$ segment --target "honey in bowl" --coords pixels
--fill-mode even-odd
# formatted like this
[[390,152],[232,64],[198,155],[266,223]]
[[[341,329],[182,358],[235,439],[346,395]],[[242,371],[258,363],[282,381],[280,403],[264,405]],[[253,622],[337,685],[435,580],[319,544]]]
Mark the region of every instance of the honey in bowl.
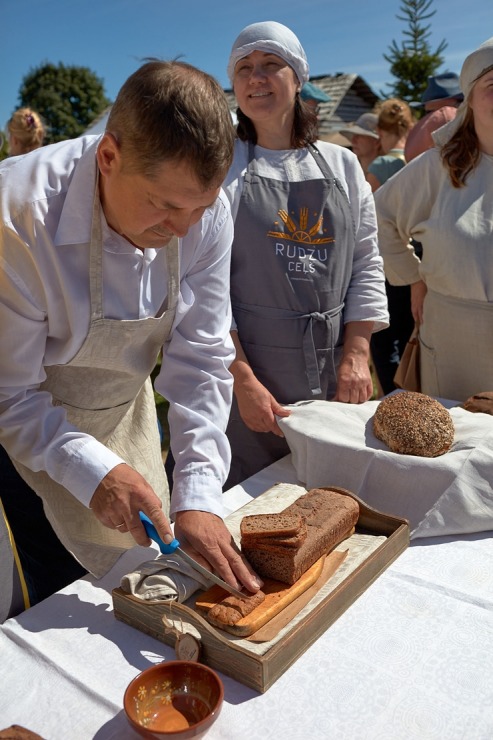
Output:
[[174,693],[169,704],[161,704],[157,712],[152,717],[144,718],[142,724],[150,730],[159,731],[175,731],[184,729],[201,721],[209,714],[210,709],[208,705],[200,696],[182,692],[184,693]]
[[124,698],[124,709],[129,721],[137,732],[144,737],[178,739],[198,738],[206,731],[219,715],[223,700],[224,692],[221,680],[213,670],[202,664],[191,661],[165,661],[146,670],[134,678],[127,688]]

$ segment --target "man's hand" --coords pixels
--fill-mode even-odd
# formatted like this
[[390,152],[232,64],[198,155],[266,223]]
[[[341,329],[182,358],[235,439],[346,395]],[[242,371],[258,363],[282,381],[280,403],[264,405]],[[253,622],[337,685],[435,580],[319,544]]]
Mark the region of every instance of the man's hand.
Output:
[[[186,541],[209,563],[215,573],[233,587],[241,589],[244,585],[250,592],[256,592],[264,584],[239,551],[230,533],[221,518],[213,514],[206,512],[189,510],[177,512],[175,520],[175,535],[182,545],[186,545]],[[187,548],[192,557],[196,557],[194,553]]]
[[162,505],[152,488],[140,474],[128,465],[122,463],[111,470],[103,479],[96,489],[90,502],[90,507],[94,514],[104,526],[124,533],[129,532],[138,545],[149,546],[150,542],[139,516],[139,511],[143,511],[153,523],[164,542],[168,543],[172,541],[173,537],[169,523],[162,511]]

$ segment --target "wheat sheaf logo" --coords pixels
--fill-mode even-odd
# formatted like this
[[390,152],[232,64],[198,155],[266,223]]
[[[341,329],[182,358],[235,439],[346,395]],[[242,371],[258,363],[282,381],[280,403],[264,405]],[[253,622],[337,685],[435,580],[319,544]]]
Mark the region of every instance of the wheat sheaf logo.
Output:
[[[285,209],[278,210],[278,215],[287,228],[287,231],[268,231],[267,236],[277,238],[287,238],[293,241],[318,245],[333,242],[335,240],[331,237],[313,237],[319,232],[322,227],[323,221],[323,216],[320,216],[312,226],[308,229],[308,208],[300,208],[299,215],[299,224],[297,225]],[[275,226],[279,226],[279,222],[275,222]]]

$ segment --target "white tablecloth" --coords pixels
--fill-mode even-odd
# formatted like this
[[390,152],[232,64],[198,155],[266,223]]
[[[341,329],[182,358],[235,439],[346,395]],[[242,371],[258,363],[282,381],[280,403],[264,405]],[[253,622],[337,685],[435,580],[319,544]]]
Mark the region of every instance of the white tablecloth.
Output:
[[[377,739],[382,740],[491,740],[493,734],[493,541],[492,533],[416,540],[265,694],[260,694],[223,675],[226,696],[223,711],[207,736],[211,740]],[[0,729],[16,722],[38,733],[47,740],[136,740],[138,736],[128,726],[121,706],[125,687],[136,674],[153,663],[175,657],[172,648],[114,619],[110,594],[122,575],[150,556],[146,548],[136,548],[126,554],[107,576],[99,581],[86,577],[0,627]],[[230,512],[279,481],[298,483],[290,456],[224,495]]]
[[293,465],[300,480],[309,488],[334,485],[349,489],[374,508],[409,520],[412,538],[417,538],[490,531],[493,527],[493,416],[481,413],[473,413],[452,406],[458,402],[441,400],[449,408],[455,431],[453,444],[447,453],[435,458],[396,454],[373,434],[373,420],[379,401],[369,401],[363,404],[350,404],[322,401],[306,401],[290,406],[291,416],[279,420],[292,454]]

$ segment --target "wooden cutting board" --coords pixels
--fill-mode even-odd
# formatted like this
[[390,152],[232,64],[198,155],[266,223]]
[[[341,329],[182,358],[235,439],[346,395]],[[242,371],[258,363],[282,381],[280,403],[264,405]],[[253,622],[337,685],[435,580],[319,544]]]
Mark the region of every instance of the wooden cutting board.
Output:
[[[265,594],[265,600],[248,615],[233,625],[224,625],[223,630],[238,637],[246,637],[251,635],[259,629],[296,599],[315,583],[321,574],[326,556],[324,555],[309,568],[298,581],[291,586],[271,579],[265,579],[262,590]],[[198,613],[206,618],[209,610],[229,595],[221,587],[215,585],[196,598],[195,606]]]

